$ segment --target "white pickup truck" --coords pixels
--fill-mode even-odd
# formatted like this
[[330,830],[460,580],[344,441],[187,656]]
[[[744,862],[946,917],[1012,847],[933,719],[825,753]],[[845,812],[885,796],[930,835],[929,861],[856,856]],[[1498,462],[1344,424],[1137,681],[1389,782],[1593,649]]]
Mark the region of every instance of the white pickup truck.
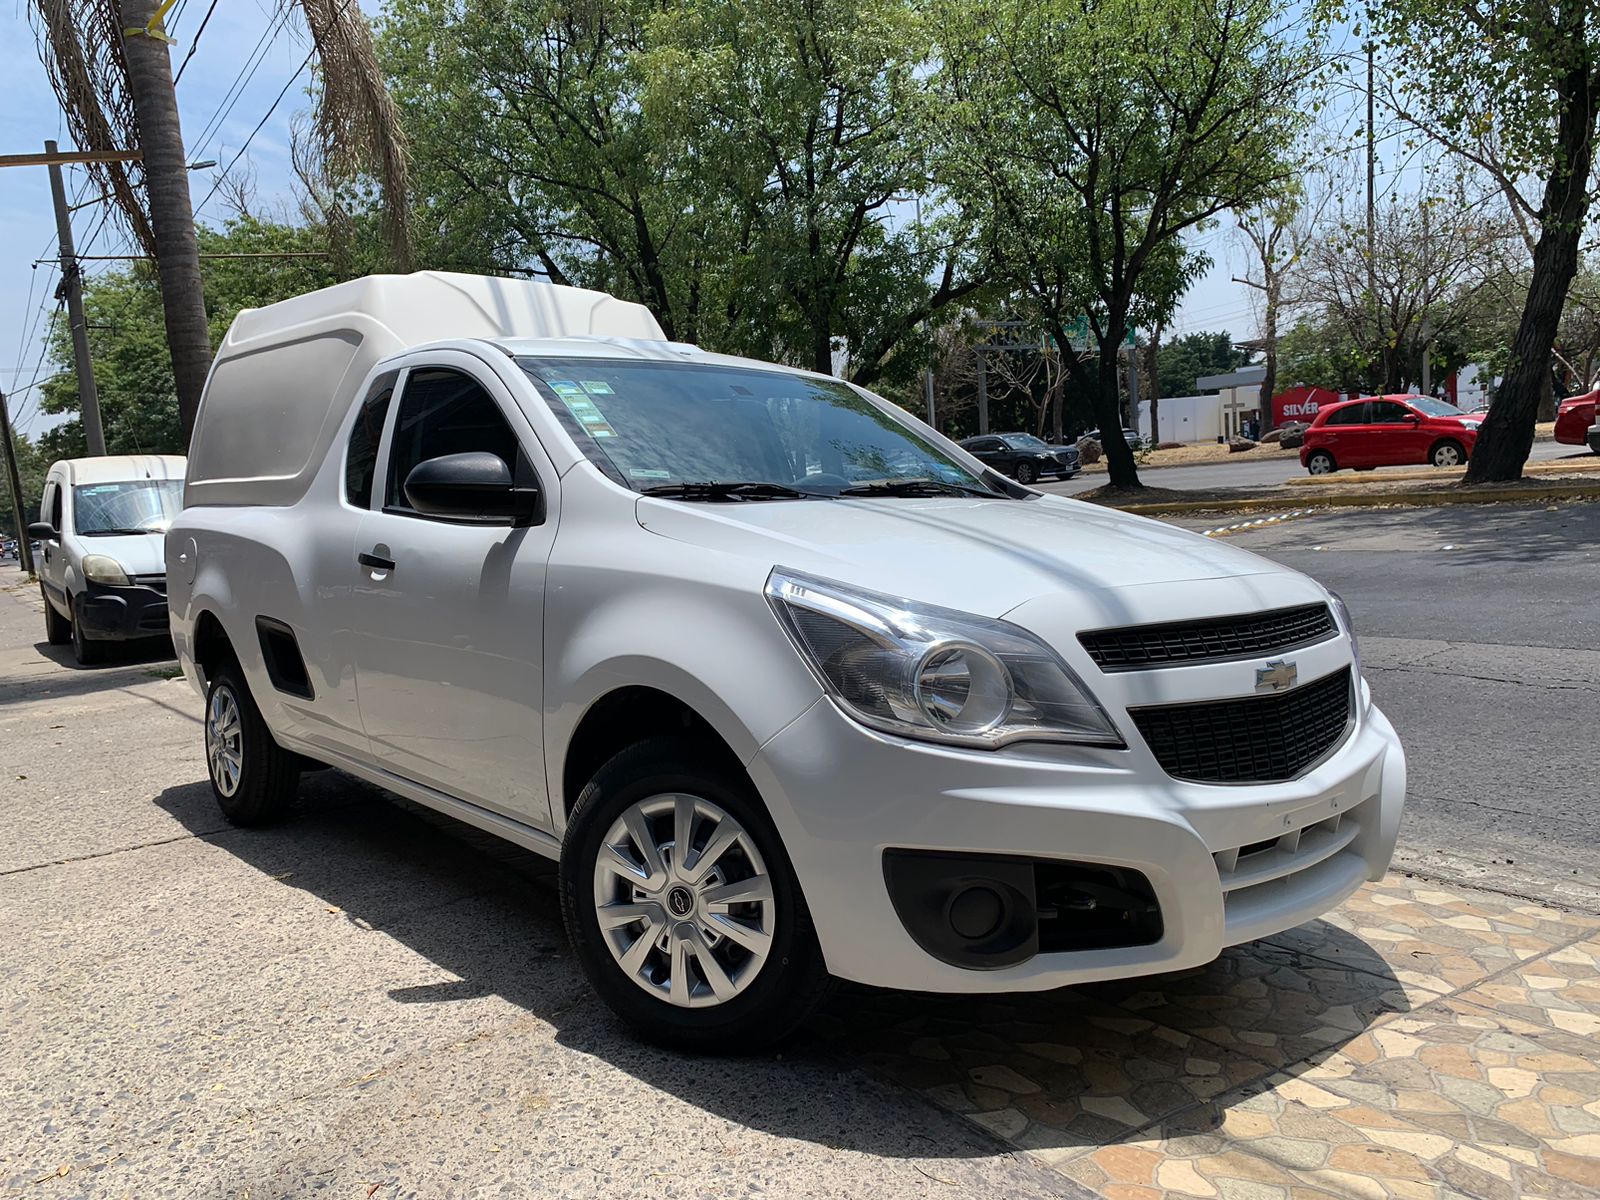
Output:
[[1351,618],[1335,595],[1300,573],[1174,527],[1019,487],[888,402],[838,379],[668,343],[646,310],[600,294],[527,282],[431,273],[364,279],[239,315],[212,369],[189,459],[184,508],[166,538],[172,632],[186,675],[206,699],[204,734],[211,783],[224,814],[245,825],[282,815],[306,766],[330,765],[559,860],[564,918],[585,971],[608,1004],[644,1037],[690,1047],[730,1051],[769,1043],[794,1029],[834,976],[897,988],[960,992],[1032,989],[1181,968],[1315,917],[1388,869],[1406,790],[1404,752],[1361,677]]

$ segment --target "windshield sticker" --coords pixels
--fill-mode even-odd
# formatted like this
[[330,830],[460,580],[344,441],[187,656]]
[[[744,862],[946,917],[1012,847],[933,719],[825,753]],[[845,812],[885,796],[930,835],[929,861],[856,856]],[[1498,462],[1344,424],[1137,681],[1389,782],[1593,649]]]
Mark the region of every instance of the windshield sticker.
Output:
[[588,398],[580,395],[576,397],[562,396],[563,402],[573,417],[586,426],[592,426],[606,424],[606,418],[598,407]]
[[598,425],[586,425],[587,431],[594,437],[598,439],[617,437],[616,431],[608,424],[602,424]]
[[662,469],[629,468],[628,473],[631,478],[650,480],[667,480],[671,478],[671,474],[668,470]]
[[550,388],[558,395],[564,398],[569,397],[580,397],[584,395],[583,389],[575,381],[565,380],[547,382]]
[[605,381],[585,380],[580,382],[582,389],[591,395],[609,395],[614,394],[613,388]]

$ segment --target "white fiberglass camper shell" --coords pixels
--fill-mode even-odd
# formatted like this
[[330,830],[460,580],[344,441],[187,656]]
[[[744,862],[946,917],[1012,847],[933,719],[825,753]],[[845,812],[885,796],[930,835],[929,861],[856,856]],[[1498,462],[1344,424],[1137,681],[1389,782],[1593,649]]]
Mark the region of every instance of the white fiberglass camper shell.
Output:
[[443,337],[495,339],[536,334],[549,338],[664,339],[660,327],[646,308],[597,292],[525,281],[440,272],[422,272],[405,276],[370,276],[238,314],[214,359],[189,456],[186,502],[198,505],[292,505],[301,499],[325,458],[336,428],[364,380],[380,360]]
[[614,1010],[648,1037],[723,1051],[770,1042],[794,1028],[833,977],[934,992],[1030,990],[1184,968],[1322,914],[1389,865],[1405,793],[1404,751],[1361,676],[1349,612],[1320,584],[1280,565],[1170,526],[1019,487],[895,406],[838,379],[668,343],[645,310],[601,295],[532,283],[428,274],[357,281],[240,316],[219,355],[200,411],[184,506],[167,537],[172,634],[187,676],[205,695],[204,742],[213,794],[229,819],[248,825],[283,814],[307,765],[329,764],[558,860],[566,925],[587,975]]

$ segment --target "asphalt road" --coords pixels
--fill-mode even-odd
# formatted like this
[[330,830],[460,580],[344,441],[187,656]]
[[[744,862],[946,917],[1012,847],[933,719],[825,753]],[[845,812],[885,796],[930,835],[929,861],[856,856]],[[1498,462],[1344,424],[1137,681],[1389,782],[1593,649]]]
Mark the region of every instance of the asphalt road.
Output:
[[[1458,881],[1477,882],[1539,898],[1557,897],[1600,911],[1600,820],[1595,813],[1600,767],[1600,504],[1576,504],[1549,511],[1544,506],[1478,505],[1428,509],[1341,510],[1230,535],[1231,542],[1309,573],[1345,597],[1353,612],[1374,697],[1396,725],[1408,752],[1409,794],[1399,862]],[[1193,526],[1214,526],[1217,518],[1185,518]]]
[[[1270,487],[1307,474],[1296,458],[1286,456],[1272,459],[1251,459],[1251,452],[1245,452],[1223,463],[1166,467],[1147,466],[1140,469],[1140,478],[1147,486],[1176,489],[1204,489],[1242,487]],[[1048,481],[1040,485],[1043,490],[1071,496],[1103,485],[1107,481],[1104,473],[1083,473],[1067,482]],[[1586,449],[1540,440],[1533,448],[1529,461],[1546,461],[1567,457],[1585,459],[1593,457]],[[1378,468],[1375,473],[1344,472],[1351,479],[1419,469],[1412,467]]]

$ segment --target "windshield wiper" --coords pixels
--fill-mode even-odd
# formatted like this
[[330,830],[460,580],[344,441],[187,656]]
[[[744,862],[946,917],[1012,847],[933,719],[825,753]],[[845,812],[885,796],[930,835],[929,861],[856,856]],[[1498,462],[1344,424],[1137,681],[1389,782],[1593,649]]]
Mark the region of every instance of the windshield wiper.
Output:
[[150,535],[164,535],[165,531],[160,529],[145,527],[111,527],[80,531],[82,536]]
[[704,481],[654,485],[640,490],[643,495],[672,498],[693,501],[760,500],[806,498],[828,498],[825,494],[800,490],[780,483],[747,481],[737,482]]
[[1003,494],[989,489],[946,481],[922,478],[916,479],[886,480],[844,488],[839,494],[843,496],[882,496],[905,497],[945,495],[969,495],[987,498],[1004,498]]

